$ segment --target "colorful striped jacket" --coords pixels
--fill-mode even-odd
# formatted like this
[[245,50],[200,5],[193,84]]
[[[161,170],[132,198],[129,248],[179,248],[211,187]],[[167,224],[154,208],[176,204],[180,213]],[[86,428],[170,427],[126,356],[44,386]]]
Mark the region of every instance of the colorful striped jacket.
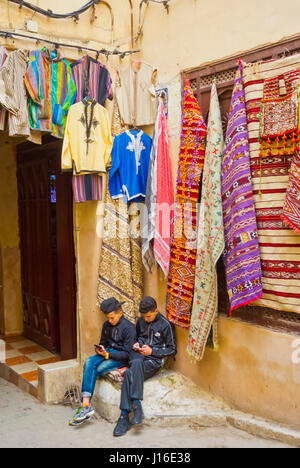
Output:
[[8,122],[9,136],[13,137],[22,136],[30,137],[30,131],[28,111],[26,90],[24,84],[24,76],[27,68],[28,58],[28,54],[23,48],[12,52],[8,55],[0,71],[0,105],[8,111]]
[[52,133],[56,137],[62,138],[64,134],[67,116],[70,106],[74,103],[76,96],[76,88],[69,62],[65,60],[59,52],[45,49],[38,51],[32,51],[30,54],[29,63],[24,81],[27,90],[30,97],[29,110],[31,128]]
[[105,66],[96,60],[89,56],[86,56],[81,59],[71,64],[73,75],[77,90],[77,94],[76,101],[79,102],[86,96],[86,90],[95,101],[104,106],[107,98],[111,100],[113,99],[112,81],[109,72]]

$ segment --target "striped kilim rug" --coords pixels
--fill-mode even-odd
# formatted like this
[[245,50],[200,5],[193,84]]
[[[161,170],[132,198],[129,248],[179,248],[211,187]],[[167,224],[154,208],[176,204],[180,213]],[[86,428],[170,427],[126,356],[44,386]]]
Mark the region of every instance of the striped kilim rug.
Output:
[[217,323],[215,323],[218,309],[218,290],[216,264],[225,248],[221,189],[221,170],[224,142],[220,107],[215,83],[213,83],[211,93],[210,106],[207,130],[207,140],[203,173],[202,193],[197,238],[197,253],[195,279],[195,289],[187,351],[191,358],[200,361],[203,357],[210,332],[213,326],[213,348],[218,351]]
[[230,311],[254,301],[262,297],[261,267],[256,218],[253,195],[251,176],[247,121],[244,89],[242,79],[241,65],[239,65],[232,97],[225,142],[226,144],[222,164],[222,192],[224,227],[225,240],[224,259],[227,287],[230,303]]
[[[260,167],[259,148],[259,120],[264,81],[271,77],[284,74],[295,69],[300,69],[300,54],[282,59],[251,64],[243,64],[243,79],[245,88],[250,154],[252,182],[257,221],[262,270],[263,297],[251,304],[269,307],[283,311],[300,313],[300,236],[285,224],[281,218],[287,189],[292,158],[293,154],[273,155],[262,158]],[[283,81],[281,81],[281,93],[285,92]]]

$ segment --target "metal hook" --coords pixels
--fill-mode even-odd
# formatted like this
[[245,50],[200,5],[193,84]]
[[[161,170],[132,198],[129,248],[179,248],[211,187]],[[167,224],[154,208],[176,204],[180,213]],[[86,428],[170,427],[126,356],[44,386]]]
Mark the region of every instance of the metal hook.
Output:
[[286,47],[284,50],[283,55],[284,59],[286,56],[286,52],[287,50],[288,54],[290,54],[290,50]]

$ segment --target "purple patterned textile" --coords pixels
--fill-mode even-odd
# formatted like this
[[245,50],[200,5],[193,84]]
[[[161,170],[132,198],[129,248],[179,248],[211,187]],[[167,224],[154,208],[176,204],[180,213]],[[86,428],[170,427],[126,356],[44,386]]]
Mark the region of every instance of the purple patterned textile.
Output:
[[261,266],[256,217],[251,179],[249,146],[244,86],[242,79],[242,69],[240,62],[235,82],[229,114],[222,168],[222,196],[225,242],[225,249],[223,255],[226,274],[228,292],[231,306],[230,311],[259,299],[262,295]]

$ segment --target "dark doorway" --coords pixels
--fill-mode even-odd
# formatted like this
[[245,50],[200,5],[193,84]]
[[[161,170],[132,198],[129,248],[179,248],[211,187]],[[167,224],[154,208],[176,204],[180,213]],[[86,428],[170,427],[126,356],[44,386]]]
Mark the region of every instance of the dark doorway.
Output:
[[60,168],[60,159],[62,142],[51,137],[46,137],[41,145],[26,143],[17,146],[17,170],[19,201],[19,215],[23,305],[24,317],[24,335],[54,353],[60,353],[63,360],[76,358],[76,286],[74,244],[73,237],[73,211],[72,178],[71,174],[62,174]]

